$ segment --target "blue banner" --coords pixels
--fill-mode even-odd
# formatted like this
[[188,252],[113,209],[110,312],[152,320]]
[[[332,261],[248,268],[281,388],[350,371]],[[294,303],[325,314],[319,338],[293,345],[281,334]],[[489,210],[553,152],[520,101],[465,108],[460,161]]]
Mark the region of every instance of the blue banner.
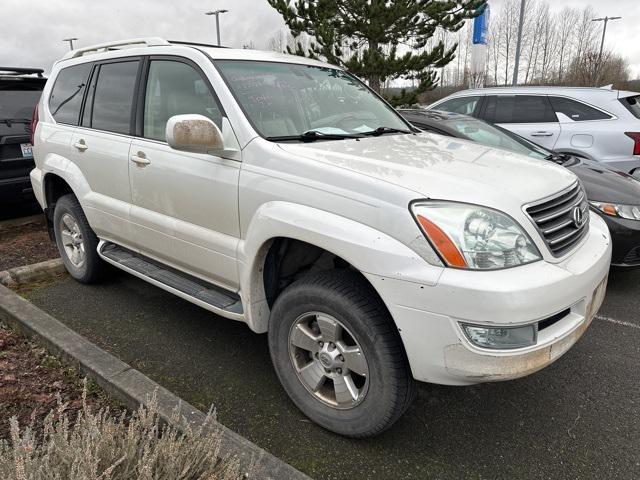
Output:
[[483,13],[474,19],[473,32],[473,36],[472,40],[473,44],[477,44],[486,45],[487,43],[488,28],[490,16],[490,8],[488,2],[483,12]]

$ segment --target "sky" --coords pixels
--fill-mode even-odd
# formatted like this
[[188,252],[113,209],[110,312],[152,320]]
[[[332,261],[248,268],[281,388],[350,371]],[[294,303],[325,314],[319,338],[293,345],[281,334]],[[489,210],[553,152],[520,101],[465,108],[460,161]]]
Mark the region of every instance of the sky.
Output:
[[[126,38],[157,36],[172,40],[181,40],[215,44],[216,38],[214,17],[204,15],[205,11],[227,8],[230,12],[220,15],[222,44],[233,47],[240,47],[251,42],[257,49],[266,49],[270,39],[284,29],[284,23],[278,13],[270,7],[266,0],[66,0],[1,0],[3,19],[12,19],[2,25],[0,48],[0,66],[42,67],[49,72],[52,64],[68,50],[68,44],[61,39],[78,36],[77,46],[83,46]],[[577,7],[592,6],[599,16],[623,16],[622,20],[609,23],[605,45],[625,56],[631,65],[632,77],[640,77],[640,0],[549,0],[552,11],[567,6]],[[505,0],[490,0],[493,15],[497,13]]]

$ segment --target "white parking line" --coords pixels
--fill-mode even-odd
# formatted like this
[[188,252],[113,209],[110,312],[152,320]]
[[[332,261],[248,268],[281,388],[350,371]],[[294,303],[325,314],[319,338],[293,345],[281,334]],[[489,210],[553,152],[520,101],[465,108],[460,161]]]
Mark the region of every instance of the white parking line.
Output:
[[600,320],[601,320],[615,324],[629,327],[637,329],[640,329],[640,325],[625,321],[615,319],[607,316],[597,315],[596,314],[595,319]]

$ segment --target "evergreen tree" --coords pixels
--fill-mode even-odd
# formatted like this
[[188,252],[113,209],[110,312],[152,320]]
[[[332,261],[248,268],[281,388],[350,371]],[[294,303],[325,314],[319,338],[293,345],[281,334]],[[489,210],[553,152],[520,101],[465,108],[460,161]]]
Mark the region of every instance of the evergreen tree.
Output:
[[370,87],[380,93],[383,82],[400,78],[418,81],[417,89],[410,92],[404,91],[398,96],[388,98],[394,105],[416,103],[418,94],[434,87],[437,80],[435,69],[445,66],[455,57],[456,44],[447,50],[441,41],[430,49],[425,48],[438,27],[457,32],[463,25],[465,19],[479,15],[483,10],[487,0],[268,0],[269,4],[279,12],[294,36],[299,37],[304,32],[313,38],[307,50],[298,41],[295,51],[288,49],[290,53],[313,58],[320,58],[345,68],[356,75],[367,80]]

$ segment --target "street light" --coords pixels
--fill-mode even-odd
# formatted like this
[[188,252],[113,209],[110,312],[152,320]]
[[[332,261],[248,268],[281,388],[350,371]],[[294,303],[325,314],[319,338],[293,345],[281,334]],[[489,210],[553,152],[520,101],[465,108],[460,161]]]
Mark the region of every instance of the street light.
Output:
[[603,21],[604,23],[603,31],[602,36],[600,48],[598,58],[598,77],[601,69],[601,62],[605,37],[607,26],[608,21],[617,20],[623,18],[619,16],[613,17],[609,17],[605,16],[605,17],[593,19],[590,21],[596,22]]
[[71,38],[67,38],[62,40],[62,41],[70,43],[69,44],[70,50],[73,50],[74,48],[73,41],[75,41],[79,39],[75,37]]
[[215,15],[216,22],[217,44],[219,46],[221,45],[220,34],[219,16],[220,14],[228,12],[228,10],[226,9],[218,9],[220,10],[210,11],[205,13],[205,15],[212,16],[210,15]]

